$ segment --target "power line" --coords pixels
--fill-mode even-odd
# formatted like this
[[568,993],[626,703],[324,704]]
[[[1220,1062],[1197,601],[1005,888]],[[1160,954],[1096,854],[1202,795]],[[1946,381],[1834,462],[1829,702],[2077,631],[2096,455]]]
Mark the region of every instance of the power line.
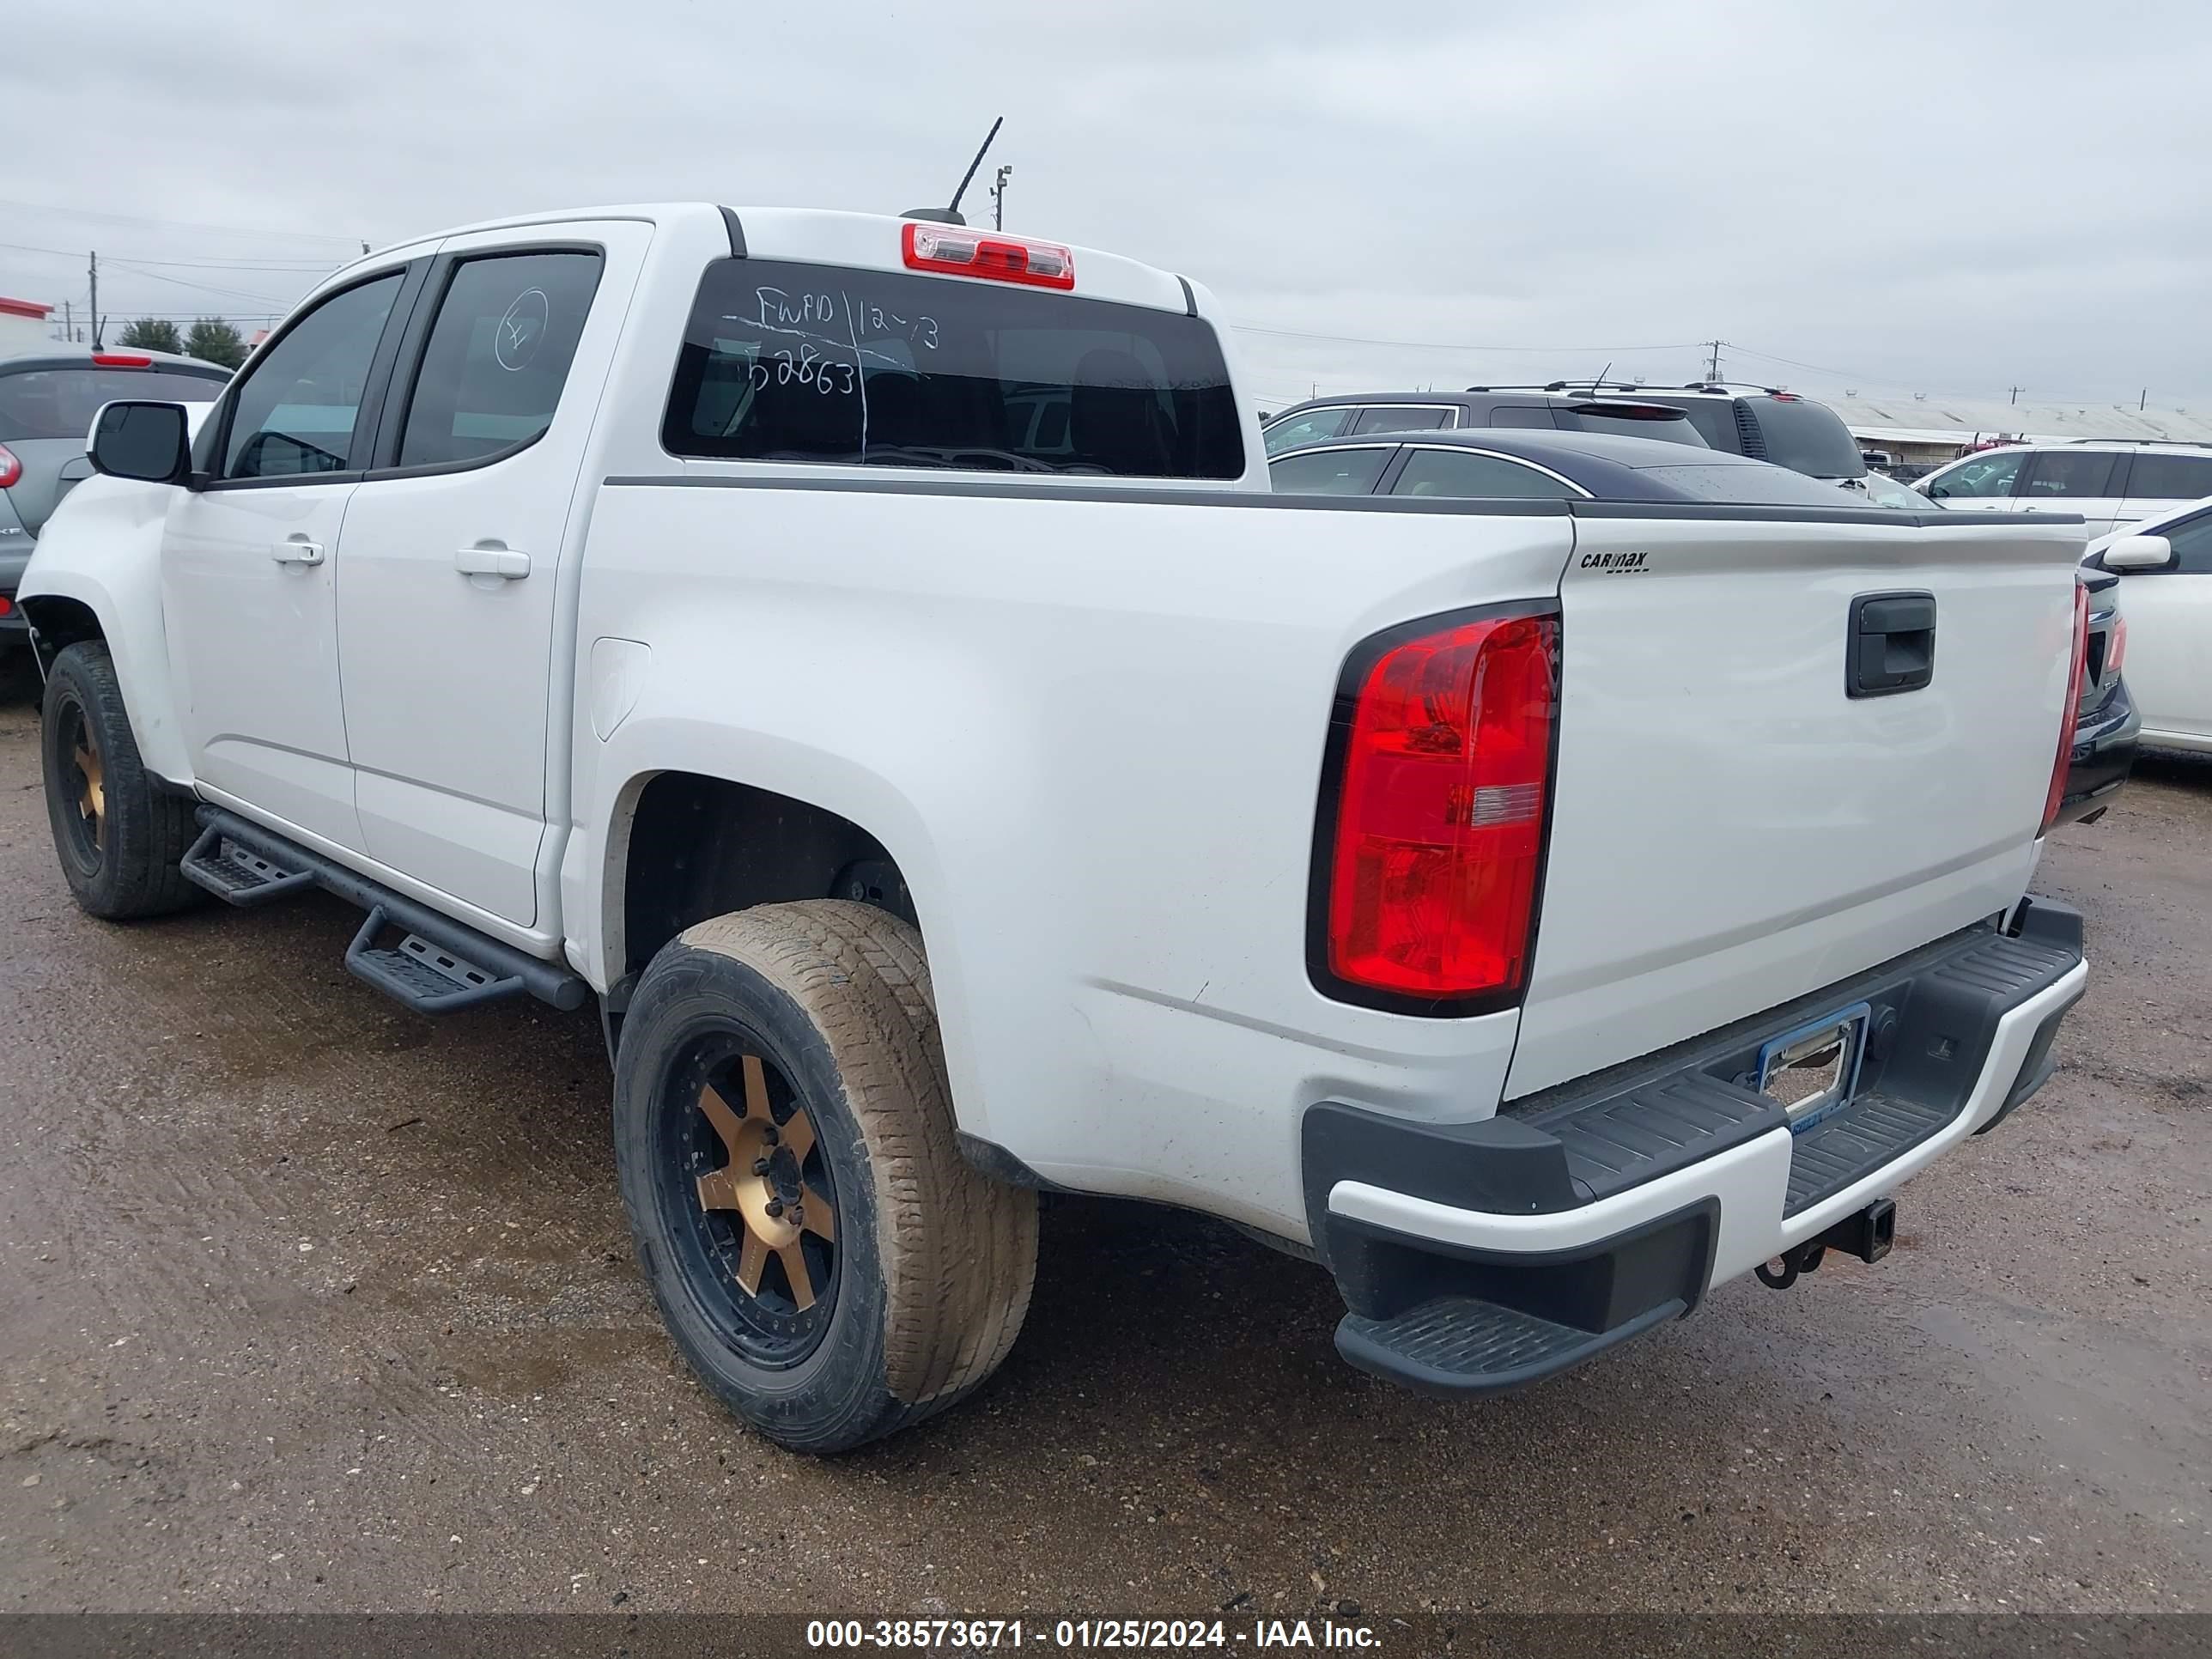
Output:
[[267,306],[279,311],[287,308],[288,302],[271,300],[265,296],[177,277],[145,269],[131,262],[111,258],[109,263],[114,268],[131,271],[146,278],[234,299],[244,300]]
[[0,206],[116,222],[164,228],[213,230],[225,233],[277,239],[325,240],[357,244],[362,240],[360,236],[243,227],[117,214],[64,205],[0,198]]
[[1483,352],[1544,354],[1570,354],[1582,352],[1633,352],[1703,349],[1707,341],[1635,345],[1501,345],[1384,339],[1363,337],[1352,337],[1231,324],[1234,331],[1280,337],[1399,349]]
[[[237,260],[173,260],[112,255],[113,258],[145,265],[185,269],[295,270],[319,273],[337,268],[333,263],[319,261]],[[55,248],[0,242],[0,249],[75,259],[82,255],[82,250]]]

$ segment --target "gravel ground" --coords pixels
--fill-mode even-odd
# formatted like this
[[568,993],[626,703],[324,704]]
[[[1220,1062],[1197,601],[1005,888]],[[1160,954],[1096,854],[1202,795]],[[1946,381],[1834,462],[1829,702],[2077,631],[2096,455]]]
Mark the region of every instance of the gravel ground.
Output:
[[1190,1216],[1079,1200],[1048,1210],[1035,1310],[1005,1370],[962,1411],[834,1464],[798,1461],[748,1437],[681,1370],[632,1264],[608,1158],[607,1073],[595,1019],[507,1005],[433,1024],[386,1004],[340,966],[356,915],[331,901],[111,928],[76,911],[54,867],[27,711],[0,709],[0,870],[14,907],[0,975],[0,1610],[567,1609],[1308,1613],[1349,1601],[1374,1614],[1431,1609],[2203,1609],[2212,1605],[2212,763],[2150,762],[2104,822],[2057,836],[2038,886],[2087,909],[2095,977],[2062,1039],[2062,1070],[2034,1103],[1904,1190],[1898,1250],[1876,1268],[1838,1260],[1784,1296],[1747,1280],[1718,1291],[1695,1317],[1528,1395],[1473,1407],[1417,1399],[1346,1369],[1329,1345],[1339,1304],[1320,1273]]

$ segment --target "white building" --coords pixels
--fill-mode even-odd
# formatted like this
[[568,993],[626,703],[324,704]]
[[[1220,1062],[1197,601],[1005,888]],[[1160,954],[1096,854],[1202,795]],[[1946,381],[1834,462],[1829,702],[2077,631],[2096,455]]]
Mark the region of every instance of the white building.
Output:
[[39,351],[55,344],[51,320],[52,305],[0,296],[0,356]]
[[1967,444],[1999,437],[2045,441],[2082,439],[2154,440],[2212,444],[2212,410],[2025,400],[2018,402],[1950,398],[1938,394],[1821,396],[1866,448],[1884,450],[1899,460],[1925,465],[1949,459]]

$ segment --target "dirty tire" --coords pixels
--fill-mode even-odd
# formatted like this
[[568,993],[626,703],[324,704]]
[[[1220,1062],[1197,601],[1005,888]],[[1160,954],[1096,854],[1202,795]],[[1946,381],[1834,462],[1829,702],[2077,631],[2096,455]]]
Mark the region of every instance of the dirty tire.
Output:
[[[197,834],[194,801],[166,790],[146,771],[138,751],[108,649],[100,641],[74,643],[58,654],[49,675],[41,719],[42,769],[51,826],[61,868],[79,907],[95,916],[113,921],[147,917],[184,909],[200,900],[200,890],[185,879],[179,866]],[[82,805],[88,786],[78,760],[81,744],[98,757],[101,804],[97,831],[88,827]]]
[[[817,1454],[841,1452],[912,1425],[958,1401],[994,1371],[1017,1338],[1032,1290],[1036,1252],[1036,1194],[989,1180],[960,1156],[921,938],[906,922],[862,903],[821,900],[761,907],[698,923],[662,949],[642,975],[624,1020],[614,1091],[614,1129],[621,1187],[643,1267],[677,1346],[708,1388],[742,1419],[787,1449]],[[779,1073],[809,1116],[835,1184],[838,1246],[825,1325],[811,1350],[792,1363],[762,1364],[717,1320],[732,1285],[684,1247],[684,1182],[667,1169],[667,1115],[699,1109],[685,1055],[732,1035]]]

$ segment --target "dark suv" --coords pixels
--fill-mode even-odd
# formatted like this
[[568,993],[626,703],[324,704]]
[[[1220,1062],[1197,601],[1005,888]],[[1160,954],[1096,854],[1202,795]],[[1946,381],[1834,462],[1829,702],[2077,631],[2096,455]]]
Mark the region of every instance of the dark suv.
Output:
[[229,378],[230,370],[197,359],[133,349],[99,350],[59,345],[41,353],[0,357],[0,681],[10,677],[20,652],[27,647],[27,627],[14,604],[14,595],[39,533],[60,499],[91,470],[84,448],[92,418],[103,404],[120,398],[210,404]]
[[1586,432],[1656,439],[1706,447],[1695,425],[1681,410],[1649,401],[1592,394],[1568,394],[1556,388],[1490,391],[1478,387],[1462,393],[1368,393],[1308,400],[1267,418],[1262,426],[1266,451],[1272,457],[1293,447],[1324,440],[1373,433],[1482,428],[1511,428]]
[[1778,388],[1698,381],[1678,387],[1554,381],[1541,389],[1554,393],[1578,392],[1591,397],[1621,396],[1681,411],[1711,447],[1776,464],[1811,477],[1838,482],[1863,478],[1869,471],[1855,438],[1834,410],[1813,399]]

